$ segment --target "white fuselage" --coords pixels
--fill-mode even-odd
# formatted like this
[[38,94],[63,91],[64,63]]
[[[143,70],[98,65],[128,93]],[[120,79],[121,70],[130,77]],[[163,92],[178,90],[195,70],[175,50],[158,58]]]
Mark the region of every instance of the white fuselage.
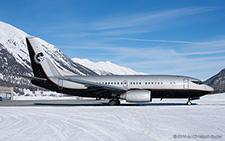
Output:
[[[205,84],[198,84],[195,82],[201,82],[200,80],[193,78],[184,76],[180,76],[160,75],[128,75],[124,76],[117,75],[113,76],[74,76],[70,78],[73,78],[90,81],[106,85],[110,85],[119,87],[123,87],[129,89],[179,89],[196,90],[207,91],[211,91],[214,89],[213,88]],[[63,88],[64,87],[68,87],[74,88],[74,87],[83,89],[87,87],[81,84],[77,84],[76,86],[72,83],[68,81],[60,82]]]

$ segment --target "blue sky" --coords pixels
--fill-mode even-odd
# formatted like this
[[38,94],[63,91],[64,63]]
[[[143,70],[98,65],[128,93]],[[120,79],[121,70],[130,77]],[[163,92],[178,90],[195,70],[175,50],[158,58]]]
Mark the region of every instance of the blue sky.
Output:
[[6,1],[1,1],[0,10],[0,20],[21,29],[31,35],[39,37],[50,43],[55,45],[71,58],[86,58],[94,62],[101,61],[110,61],[117,64],[131,68],[139,72],[143,72],[149,74],[170,74],[191,76],[205,80],[217,73],[225,67],[225,0],[135,0],[84,0],[80,1],[74,0],[36,0],[38,1],[22,0],[19,1],[11,0]]

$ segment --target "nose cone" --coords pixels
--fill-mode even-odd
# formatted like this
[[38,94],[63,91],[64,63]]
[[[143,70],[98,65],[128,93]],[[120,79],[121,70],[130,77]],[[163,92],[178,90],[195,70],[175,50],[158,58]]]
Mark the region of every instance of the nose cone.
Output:
[[210,92],[213,92],[214,90],[214,88],[210,86],[206,85],[206,90]]

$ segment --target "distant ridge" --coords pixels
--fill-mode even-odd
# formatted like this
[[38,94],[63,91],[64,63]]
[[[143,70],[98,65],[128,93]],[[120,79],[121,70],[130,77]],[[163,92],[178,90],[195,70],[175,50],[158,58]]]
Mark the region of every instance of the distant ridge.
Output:
[[80,64],[92,70],[98,74],[99,75],[144,75],[144,73],[140,73],[133,70],[132,69],[117,65],[109,61],[103,62],[104,61],[98,62],[93,62],[87,59],[73,58],[72,60],[75,62]]
[[216,93],[225,92],[225,69],[222,70],[217,74],[213,76],[204,82],[207,84],[211,86],[215,89],[214,93]]

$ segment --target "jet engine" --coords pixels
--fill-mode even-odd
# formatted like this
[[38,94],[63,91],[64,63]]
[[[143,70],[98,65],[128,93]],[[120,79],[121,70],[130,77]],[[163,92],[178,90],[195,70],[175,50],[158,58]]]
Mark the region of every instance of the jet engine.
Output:
[[145,90],[129,90],[131,91],[127,91],[127,92],[120,95],[121,100],[122,99],[125,99],[127,103],[128,102],[151,102],[152,100],[151,95],[151,91]]

